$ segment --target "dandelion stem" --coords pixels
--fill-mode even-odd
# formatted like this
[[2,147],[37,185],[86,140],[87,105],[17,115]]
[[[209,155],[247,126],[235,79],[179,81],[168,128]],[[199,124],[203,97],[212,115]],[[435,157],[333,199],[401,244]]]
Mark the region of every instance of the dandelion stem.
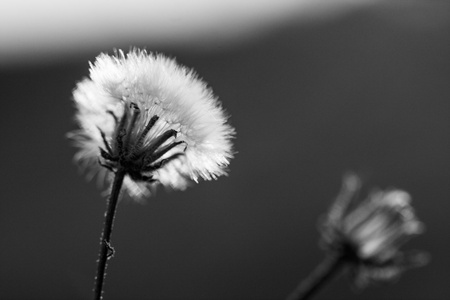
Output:
[[95,286],[94,291],[96,300],[102,299],[103,285],[105,276],[105,272],[107,264],[107,260],[112,257],[114,251],[110,244],[110,240],[112,231],[113,223],[118,201],[119,196],[121,188],[124,178],[126,172],[122,169],[119,168],[115,174],[114,180],[112,186],[107,206],[107,210],[105,216],[104,226],[100,244],[100,249],[97,270],[97,274],[95,280]]
[[304,300],[308,299],[312,296],[329,280],[339,271],[344,264],[345,260],[342,255],[327,255],[322,263],[317,266],[310,275],[299,284],[296,288],[285,300]]

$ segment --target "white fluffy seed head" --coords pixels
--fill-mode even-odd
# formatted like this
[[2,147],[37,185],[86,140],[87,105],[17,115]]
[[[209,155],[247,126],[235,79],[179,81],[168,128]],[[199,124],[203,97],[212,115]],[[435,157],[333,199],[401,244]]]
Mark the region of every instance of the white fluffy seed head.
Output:
[[[120,120],[124,113],[124,106],[132,103],[136,104],[141,113],[137,120],[134,134],[138,135],[153,116],[157,115],[159,119],[146,136],[143,143],[150,144],[153,139],[170,129],[177,131],[176,141],[186,142],[165,154],[161,159],[168,157],[181,149],[185,154],[149,174],[164,186],[183,190],[191,180],[196,181],[200,178],[210,180],[226,174],[226,168],[233,155],[231,140],[236,132],[227,122],[227,117],[218,100],[204,82],[191,70],[178,64],[174,60],[159,54],[148,53],[144,50],[135,49],[126,54],[119,50],[114,57],[103,53],[97,57],[95,62],[90,64],[90,77],[78,83],[73,93],[77,110],[76,119],[81,129],[70,134],[79,150],[75,158],[83,164],[92,167],[103,175],[107,175],[107,171],[98,165],[99,147],[105,148],[100,130],[104,132],[107,140],[111,142],[115,137],[116,124],[113,114]],[[133,180],[127,177],[123,183],[131,196],[141,197],[150,195],[151,187],[147,182]]]

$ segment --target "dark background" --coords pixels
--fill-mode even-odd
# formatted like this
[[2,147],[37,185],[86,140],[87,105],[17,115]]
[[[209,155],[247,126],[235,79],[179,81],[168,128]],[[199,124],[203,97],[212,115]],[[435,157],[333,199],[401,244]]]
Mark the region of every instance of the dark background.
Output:
[[[428,266],[407,272],[396,284],[375,286],[355,294],[344,275],[331,283],[314,299],[450,299],[449,181],[450,177],[450,4],[441,1],[437,6],[373,7],[355,11],[342,17],[319,23],[289,23],[244,46],[202,52],[177,48],[153,48],[151,41],[136,41],[132,44],[168,53],[181,63],[194,68],[211,86],[231,116],[230,122],[237,130],[235,148],[238,153],[231,163],[229,176],[212,182],[202,182],[183,192],[167,192],[162,188],[143,205],[125,199],[119,204],[112,241],[117,253],[107,271],[105,299],[283,299],[324,257],[318,246],[317,220],[324,213],[339,189],[342,175],[347,170],[360,171],[368,185],[401,188],[410,192],[418,215],[427,227],[426,233],[410,241],[404,248],[426,250],[433,258]],[[54,63],[6,67],[0,70],[1,121],[0,258],[0,299],[91,299],[105,203],[101,188],[86,181],[72,161],[75,150],[64,135],[76,128],[71,93],[77,81],[88,74],[88,60],[92,61],[99,52],[111,51],[112,47],[130,47],[128,42],[78,54]]]

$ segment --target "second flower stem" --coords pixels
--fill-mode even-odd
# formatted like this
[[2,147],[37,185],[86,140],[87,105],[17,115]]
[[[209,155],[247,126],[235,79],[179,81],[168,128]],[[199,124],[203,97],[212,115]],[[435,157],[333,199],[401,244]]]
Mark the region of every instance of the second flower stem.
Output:
[[326,256],[323,262],[319,265],[314,270],[307,278],[300,283],[297,287],[285,300],[305,300],[310,298],[316,292],[329,280],[339,271],[345,262],[344,256],[338,255],[333,255],[331,254]]
[[97,274],[95,280],[95,286],[94,290],[95,296],[94,300],[98,300],[102,299],[102,296],[104,280],[107,263],[108,258],[112,257],[114,251],[110,244],[110,240],[113,226],[114,219],[120,192],[126,172],[121,169],[116,171],[113,183],[111,189],[111,193],[108,200],[107,209],[105,216],[104,226],[100,244],[100,249],[97,270]]

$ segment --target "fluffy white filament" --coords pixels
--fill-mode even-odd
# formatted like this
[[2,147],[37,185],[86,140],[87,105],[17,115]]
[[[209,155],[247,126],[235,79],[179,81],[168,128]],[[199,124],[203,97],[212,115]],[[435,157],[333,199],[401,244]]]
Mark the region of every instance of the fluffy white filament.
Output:
[[[183,155],[152,172],[151,176],[164,186],[183,190],[191,180],[196,181],[200,178],[210,180],[226,174],[226,167],[233,156],[231,139],[235,131],[227,122],[227,118],[217,99],[203,81],[191,70],[177,64],[173,59],[135,49],[126,54],[119,50],[115,57],[103,53],[97,57],[95,63],[90,63],[90,77],[78,83],[73,93],[77,110],[76,119],[81,129],[70,135],[80,149],[75,158],[82,164],[100,172],[100,176],[111,173],[98,164],[99,148],[106,148],[100,132],[104,131],[107,141],[111,142],[115,137],[116,124],[113,114],[120,120],[124,113],[124,106],[133,103],[142,111],[135,126],[136,135],[142,131],[150,118],[156,115],[160,118],[144,138],[144,146],[170,128],[178,131],[175,140],[185,142],[166,153],[161,160],[177,152],[183,152]],[[124,182],[124,186],[132,196],[142,197],[150,195],[151,185],[147,182],[134,180],[127,176]]]

